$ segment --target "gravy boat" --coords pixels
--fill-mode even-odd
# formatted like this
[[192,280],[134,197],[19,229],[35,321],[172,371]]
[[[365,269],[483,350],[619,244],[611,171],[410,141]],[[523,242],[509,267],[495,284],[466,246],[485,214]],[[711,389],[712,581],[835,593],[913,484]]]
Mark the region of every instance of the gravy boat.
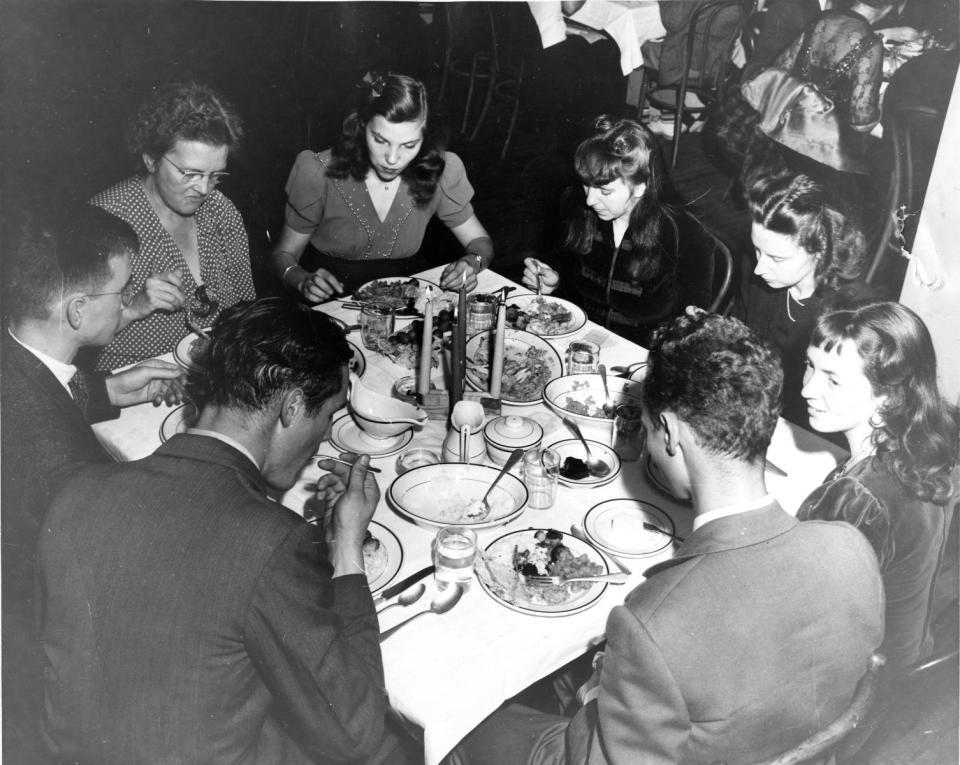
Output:
[[351,373],[349,377],[348,403],[351,414],[361,429],[370,436],[376,439],[389,439],[413,427],[421,426],[427,418],[427,413],[418,407],[400,400],[375,392],[364,385],[356,374]]

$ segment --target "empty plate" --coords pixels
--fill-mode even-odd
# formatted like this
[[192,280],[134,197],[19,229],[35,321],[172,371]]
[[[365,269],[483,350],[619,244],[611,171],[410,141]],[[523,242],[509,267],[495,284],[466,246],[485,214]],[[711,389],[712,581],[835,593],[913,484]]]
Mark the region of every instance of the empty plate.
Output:
[[[584,519],[583,528],[589,539],[603,549],[617,556],[632,557],[641,557],[658,553],[669,547],[674,540],[668,534],[675,534],[675,526],[671,518],[659,508],[652,504],[641,500],[623,498],[609,500],[599,503],[589,510]],[[661,528],[666,534],[656,530]]]

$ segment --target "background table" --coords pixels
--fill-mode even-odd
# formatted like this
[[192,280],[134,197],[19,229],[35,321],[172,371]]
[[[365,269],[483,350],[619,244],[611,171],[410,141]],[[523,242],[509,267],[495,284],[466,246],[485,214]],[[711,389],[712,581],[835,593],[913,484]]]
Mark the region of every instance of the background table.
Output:
[[[595,606],[578,614],[554,618],[532,616],[507,609],[474,584],[450,613],[423,617],[386,640],[382,646],[388,695],[395,710],[424,729],[426,765],[438,763],[464,736],[508,698],[572,660],[603,639],[607,614],[643,579],[643,570],[672,554],[672,547],[657,555],[625,561],[634,573],[626,586],[609,586]],[[626,497],[648,500],[671,516],[681,537],[691,533],[691,508],[664,495],[649,483],[640,462],[627,462],[613,483],[594,489],[570,489],[561,485],[555,505],[547,510],[528,510],[509,525],[478,532],[481,549],[503,533],[516,529],[551,527],[566,532],[572,523],[580,523],[588,509],[606,499]],[[786,478],[767,472],[769,488],[787,510],[794,513],[802,500],[836,464],[840,451],[820,438],[780,420],[767,457],[790,474]],[[147,456],[160,444],[159,429],[170,409],[146,404],[124,410],[120,418],[94,427],[109,451],[122,461]],[[432,534],[395,513],[382,499],[373,518],[395,532],[404,550],[398,578],[429,565]],[[552,342],[562,356],[570,340],[588,337],[601,345],[601,359],[608,367],[644,360],[645,350],[589,322],[578,334]],[[362,381],[371,388],[387,394],[396,378],[415,373],[365,349],[367,367]],[[571,437],[558,418],[541,403],[518,407],[504,406],[504,412],[534,417],[545,427],[545,443]],[[277,499],[301,515],[321,471],[312,460],[292,489]],[[408,446],[440,450],[447,428],[444,422],[429,420]],[[417,605],[385,612],[381,626],[386,629],[428,604],[436,591],[431,580],[426,594]],[[396,474],[395,455],[372,460],[384,472],[377,478],[384,493]],[[478,290],[487,292],[511,283],[491,271],[480,273]],[[355,325],[357,313],[334,301],[320,309]],[[584,436],[609,443],[612,434],[609,426],[586,426]],[[426,271],[420,276],[438,282],[442,268]],[[328,441],[321,446],[322,454],[337,454]],[[359,332],[349,336],[360,347]]]

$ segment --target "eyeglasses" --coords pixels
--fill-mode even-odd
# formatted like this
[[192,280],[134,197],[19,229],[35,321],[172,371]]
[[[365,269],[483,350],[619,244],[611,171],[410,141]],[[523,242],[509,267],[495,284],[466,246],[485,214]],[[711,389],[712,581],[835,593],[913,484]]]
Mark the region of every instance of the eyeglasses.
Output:
[[187,171],[181,168],[165,155],[162,155],[162,159],[166,161],[181,174],[181,181],[184,185],[195,186],[199,185],[207,178],[213,188],[230,176],[230,172],[215,172],[207,174],[193,171]]
[[121,303],[124,307],[129,306],[136,294],[136,291],[131,286],[127,286],[123,290],[100,293],[91,293],[83,295],[83,297],[92,298],[113,295],[120,295]]
[[191,312],[197,316],[202,317],[207,317],[216,311],[219,307],[219,302],[208,294],[208,288],[206,284],[201,284],[196,287],[194,294],[195,303],[190,306]]

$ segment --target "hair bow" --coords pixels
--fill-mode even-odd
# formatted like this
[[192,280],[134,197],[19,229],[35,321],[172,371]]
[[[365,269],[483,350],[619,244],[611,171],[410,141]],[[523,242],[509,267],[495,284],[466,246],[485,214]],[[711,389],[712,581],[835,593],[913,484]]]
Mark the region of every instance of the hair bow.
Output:
[[383,74],[379,72],[367,72],[361,80],[362,84],[358,84],[358,87],[369,87],[376,98],[381,96],[386,84]]

